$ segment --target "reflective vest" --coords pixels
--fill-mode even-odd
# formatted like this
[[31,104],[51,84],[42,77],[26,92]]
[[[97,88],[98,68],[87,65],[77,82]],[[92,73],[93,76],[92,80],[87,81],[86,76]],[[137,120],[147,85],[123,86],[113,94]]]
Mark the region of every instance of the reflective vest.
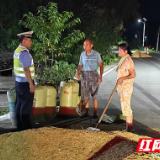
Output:
[[[28,53],[28,51],[25,47],[21,46],[17,46],[19,47],[15,50],[14,55],[14,72],[15,76],[23,77],[27,77],[25,75],[25,73],[21,63],[20,62],[19,58],[20,54],[21,51],[26,50]],[[35,77],[35,70],[34,66],[33,59],[32,59],[31,66],[29,67],[31,75],[31,78],[34,79]],[[31,58],[33,57],[31,56],[30,54]]]

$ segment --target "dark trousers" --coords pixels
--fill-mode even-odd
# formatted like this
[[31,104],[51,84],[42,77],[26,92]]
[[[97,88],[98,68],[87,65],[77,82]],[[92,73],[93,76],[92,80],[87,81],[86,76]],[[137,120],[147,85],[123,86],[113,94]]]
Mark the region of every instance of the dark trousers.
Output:
[[16,112],[17,124],[17,128],[19,131],[27,129],[31,129],[32,128],[31,115],[32,106],[33,106],[34,93],[32,93],[30,92],[29,83],[27,82],[16,82],[15,87],[16,85]]

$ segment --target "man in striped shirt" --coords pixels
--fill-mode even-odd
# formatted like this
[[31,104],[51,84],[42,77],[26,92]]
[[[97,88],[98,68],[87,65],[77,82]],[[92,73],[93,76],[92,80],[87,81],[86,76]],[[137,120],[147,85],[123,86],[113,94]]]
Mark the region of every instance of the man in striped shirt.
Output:
[[[85,117],[90,116],[89,109],[89,99],[91,95],[93,99],[94,109],[94,113],[92,117],[95,118],[99,117],[98,116],[97,112],[98,104],[98,98],[97,100],[99,84],[102,82],[103,66],[103,65],[100,54],[96,51],[92,49],[93,45],[92,41],[88,39],[84,41],[83,47],[85,51],[81,53],[79,64],[76,75],[77,79],[79,79],[81,70],[83,70],[81,77],[81,99],[85,101],[86,114],[84,115]],[[100,75],[98,74],[97,69],[99,65],[100,67]]]

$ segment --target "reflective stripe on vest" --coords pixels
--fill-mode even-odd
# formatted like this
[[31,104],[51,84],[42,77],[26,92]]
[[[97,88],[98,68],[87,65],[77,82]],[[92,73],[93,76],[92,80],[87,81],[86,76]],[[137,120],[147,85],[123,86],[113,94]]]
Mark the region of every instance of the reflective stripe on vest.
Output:
[[[19,59],[20,53],[20,52],[24,50],[28,51],[29,50],[24,47],[20,46],[15,50],[14,55],[14,74],[17,76],[22,77],[26,77],[25,74],[24,70],[21,64]],[[32,59],[31,66],[29,67],[31,74],[31,78],[34,79],[35,77],[35,70],[34,66],[33,59]],[[31,56],[30,54],[31,58],[33,57]]]

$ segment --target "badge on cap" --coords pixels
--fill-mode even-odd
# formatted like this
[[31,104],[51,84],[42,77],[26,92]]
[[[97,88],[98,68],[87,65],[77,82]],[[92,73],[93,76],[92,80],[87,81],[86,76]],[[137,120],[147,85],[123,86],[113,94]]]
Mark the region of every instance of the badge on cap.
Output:
[[17,34],[18,37],[24,36],[28,38],[32,38],[33,31],[27,31],[29,32],[25,32]]

